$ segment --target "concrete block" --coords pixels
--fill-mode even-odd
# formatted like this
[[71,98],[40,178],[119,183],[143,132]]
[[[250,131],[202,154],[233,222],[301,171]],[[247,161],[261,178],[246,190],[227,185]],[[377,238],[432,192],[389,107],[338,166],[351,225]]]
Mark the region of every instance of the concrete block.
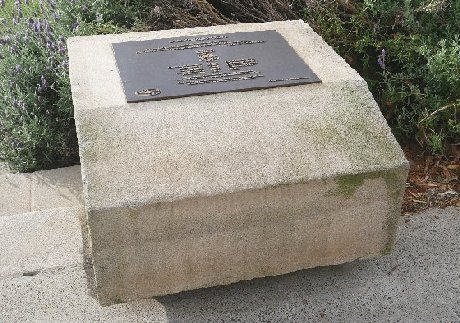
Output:
[[61,208],[50,210],[10,216],[0,217],[0,276],[17,276],[28,275],[33,276],[40,271],[45,269],[82,264],[82,243],[79,218],[82,212],[82,208]]
[[[307,25],[299,20],[261,24],[239,24],[190,29],[73,38],[69,40],[70,73],[82,167],[83,184],[91,254],[99,302],[108,304],[290,272],[305,268],[342,263],[356,259],[378,256],[390,251],[394,241],[408,164],[363,79]],[[318,84],[190,97],[162,101],[127,104],[111,47],[112,42],[261,30],[277,30],[323,82]]]

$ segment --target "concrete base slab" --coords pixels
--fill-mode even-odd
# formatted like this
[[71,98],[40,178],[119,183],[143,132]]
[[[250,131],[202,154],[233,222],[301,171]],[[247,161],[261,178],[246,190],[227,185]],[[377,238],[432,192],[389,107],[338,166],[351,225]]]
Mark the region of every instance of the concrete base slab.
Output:
[[78,265],[55,270],[45,270],[32,277],[0,277],[0,322],[82,322],[86,321],[139,322],[369,322],[458,322],[460,318],[460,230],[460,208],[442,209],[433,209],[411,217],[409,222],[401,221],[398,241],[392,254],[376,260],[357,261],[342,265],[304,270],[286,275],[253,280],[222,287],[203,289],[154,299],[103,307],[87,294],[84,270]]
[[83,188],[81,177],[81,166],[75,166],[38,172],[27,174],[6,174],[0,175],[0,216],[6,216],[63,207],[77,207],[83,205]]
[[80,219],[83,210],[79,208],[62,208],[5,217],[0,217],[0,276],[17,276],[28,275],[33,276],[42,270],[57,267],[63,267],[71,265],[81,265],[83,260],[81,255],[82,251],[82,241],[80,232]]
[[149,300],[103,308],[98,304],[97,300],[88,296],[84,272],[81,267],[68,267],[64,269],[42,272],[33,277],[20,277],[5,279],[0,278],[0,321],[5,322],[168,322],[164,308],[157,300]]
[[[408,165],[400,148],[365,83],[309,26],[299,20],[261,24],[240,24],[191,29],[71,38],[69,44],[70,73],[81,159],[85,201],[98,299],[105,304],[149,297],[290,272],[301,269],[347,262],[355,259],[379,256],[388,253],[393,245]],[[241,92],[236,92],[139,103],[126,103],[111,45],[115,42],[263,30],[277,30],[320,79],[323,83]]]

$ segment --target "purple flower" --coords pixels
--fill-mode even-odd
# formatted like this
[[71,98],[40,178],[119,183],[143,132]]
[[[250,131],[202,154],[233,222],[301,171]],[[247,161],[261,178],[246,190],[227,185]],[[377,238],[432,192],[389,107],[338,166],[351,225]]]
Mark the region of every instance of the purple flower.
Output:
[[0,38],[0,45],[3,45],[8,44],[12,41],[11,40],[9,36],[4,36],[6,37]]
[[381,69],[382,68],[384,71],[386,67],[385,62],[386,56],[386,52],[384,48],[383,50],[382,48],[381,53],[378,57],[377,62]]
[[23,16],[21,6],[21,2],[20,0],[16,0],[15,3],[17,11],[19,18],[22,18]]
[[15,71],[17,74],[21,73],[22,69],[20,65],[18,63],[15,67]]
[[46,91],[48,88],[48,83],[45,77],[42,74],[40,81],[40,88],[44,91]]
[[56,10],[57,6],[56,7],[56,2],[53,0],[48,0],[48,2],[50,6],[53,10]]
[[74,31],[78,30],[79,26],[80,26],[78,22],[74,22],[71,27],[72,31]]
[[35,33],[39,33],[40,32],[42,28],[40,20],[36,20],[38,21],[35,21],[34,26],[34,31]]
[[5,1],[4,0],[0,0],[0,6],[3,8],[5,5]]
[[15,54],[16,53],[20,50],[19,49],[17,45],[13,44],[10,48],[10,51]]

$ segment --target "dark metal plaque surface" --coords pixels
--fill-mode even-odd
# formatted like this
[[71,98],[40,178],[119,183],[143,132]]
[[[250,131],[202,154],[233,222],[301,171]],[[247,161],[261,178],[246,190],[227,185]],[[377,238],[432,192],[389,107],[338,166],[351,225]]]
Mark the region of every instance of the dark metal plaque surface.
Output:
[[281,35],[275,31],[261,31],[259,32],[243,32],[227,34],[204,35],[143,41],[134,41],[112,44],[117,65],[122,82],[127,102],[136,102],[174,98],[186,96],[235,91],[243,91],[282,86],[288,86],[311,83],[322,82],[298,55]]

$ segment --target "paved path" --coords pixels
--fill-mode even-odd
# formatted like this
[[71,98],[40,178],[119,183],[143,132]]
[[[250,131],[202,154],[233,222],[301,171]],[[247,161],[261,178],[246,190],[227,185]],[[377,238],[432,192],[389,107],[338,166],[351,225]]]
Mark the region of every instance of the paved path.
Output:
[[0,217],[0,267],[0,322],[94,322],[98,321],[119,322],[350,322],[460,322],[460,208],[433,209],[411,217],[408,223],[401,219],[399,239],[395,250],[391,255],[380,259],[355,262],[343,265],[301,271],[286,275],[255,280],[222,287],[203,289],[160,298],[102,308],[87,293],[85,276],[80,255],[81,241],[77,219],[81,212],[80,207],[73,207]]

